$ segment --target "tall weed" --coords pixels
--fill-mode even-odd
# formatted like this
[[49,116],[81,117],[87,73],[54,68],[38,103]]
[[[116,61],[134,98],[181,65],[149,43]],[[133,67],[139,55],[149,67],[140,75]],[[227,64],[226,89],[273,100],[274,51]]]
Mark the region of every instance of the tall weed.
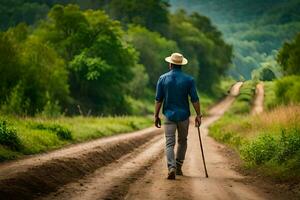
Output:
[[7,98],[5,103],[1,106],[1,110],[5,113],[10,114],[20,115],[24,115],[28,113],[27,112],[29,108],[29,104],[30,104],[28,99],[25,99],[24,93],[24,89],[21,82],[19,84],[15,86],[12,90],[10,94]]
[[12,128],[7,126],[7,122],[4,120],[0,120],[0,144],[8,147],[13,150],[20,150],[21,148],[21,142],[17,135],[17,134],[16,130]]

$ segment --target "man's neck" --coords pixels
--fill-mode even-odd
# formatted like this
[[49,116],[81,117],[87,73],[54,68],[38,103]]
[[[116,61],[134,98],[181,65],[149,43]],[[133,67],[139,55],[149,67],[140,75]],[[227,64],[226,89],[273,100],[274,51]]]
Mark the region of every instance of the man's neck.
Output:
[[182,69],[178,67],[173,67],[175,68],[171,68],[171,70],[176,71],[181,71]]

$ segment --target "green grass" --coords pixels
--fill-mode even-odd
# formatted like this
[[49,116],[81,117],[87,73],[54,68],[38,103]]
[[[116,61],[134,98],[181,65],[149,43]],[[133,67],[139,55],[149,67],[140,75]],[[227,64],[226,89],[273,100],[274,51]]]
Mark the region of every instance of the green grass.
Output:
[[264,107],[266,110],[270,110],[274,108],[277,105],[276,100],[276,96],[275,92],[276,82],[274,81],[266,81],[268,82],[264,82],[264,94],[265,92],[264,99]]
[[17,150],[12,148],[6,144],[2,143],[0,145],[0,159],[1,161],[19,158],[24,155],[34,154],[48,151],[54,149],[60,148],[66,145],[85,141],[97,138],[114,135],[116,134],[130,132],[148,127],[152,125],[152,119],[148,117],[136,117],[132,116],[120,117],[62,117],[53,119],[39,118],[21,118],[10,116],[0,116],[1,119],[7,121],[8,128],[16,131],[17,136],[21,143],[21,147]]
[[220,83],[217,87],[215,92],[217,97],[220,98],[221,98],[229,94],[231,88],[237,81],[229,77],[223,77],[220,82]]
[[258,116],[244,116],[231,114],[227,114],[210,127],[210,135],[217,140],[230,146],[240,153],[241,157],[245,162],[245,166],[257,170],[263,174],[282,181],[300,181],[300,106],[294,105],[295,106],[280,107],[276,108],[271,111],[262,114]]
[[[124,117],[60,117],[51,119],[42,117],[28,117],[24,118],[11,116],[0,116],[0,122],[4,120],[8,122],[7,124],[8,130],[5,130],[0,136],[0,161],[15,159],[27,155],[35,154],[63,147],[70,144],[77,143],[102,137],[114,135],[120,133],[130,132],[148,127],[152,125],[152,117],[154,110],[154,101],[148,100],[154,96],[153,92],[148,92],[149,99],[148,97],[143,100],[137,100],[127,96],[126,100],[130,106],[130,113],[141,116],[139,117],[128,116]],[[202,112],[205,114],[207,111],[218,99],[217,97],[200,93],[200,100]],[[7,136],[20,142],[20,149],[15,149],[5,143]],[[233,83],[233,81],[225,81],[222,87],[227,87],[223,92],[227,91]],[[194,114],[194,110],[191,105],[192,114]],[[4,139],[1,143],[1,135]]]
[[[211,106],[212,106],[218,101],[228,95],[231,88],[236,82],[237,81],[231,78],[222,78],[219,85],[214,89],[214,94],[212,95],[207,94],[199,92],[198,92],[200,100],[201,108],[202,113],[206,116],[207,112]],[[192,108],[192,114],[195,114],[194,110]]]
[[[206,115],[210,107],[214,105],[217,101],[219,99],[215,97],[210,95],[200,93],[200,95],[198,92],[199,96],[200,104],[201,108],[201,112],[205,115]],[[195,112],[193,107],[191,105],[192,114],[195,115]]]
[[236,99],[230,108],[228,112],[232,114],[247,114],[250,112],[253,100],[255,93],[256,82],[254,81],[248,81],[244,82],[240,90],[239,96]]

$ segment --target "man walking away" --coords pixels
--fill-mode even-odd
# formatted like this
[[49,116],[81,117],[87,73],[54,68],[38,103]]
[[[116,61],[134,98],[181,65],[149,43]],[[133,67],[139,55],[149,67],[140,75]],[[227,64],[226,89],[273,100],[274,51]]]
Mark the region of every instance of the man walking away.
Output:
[[[195,121],[195,126],[200,126],[202,116],[200,110],[200,106],[195,84],[193,77],[190,76],[182,72],[181,67],[189,62],[180,53],[173,53],[170,57],[164,58],[169,64],[170,71],[160,76],[157,85],[156,92],[155,115],[155,126],[159,128],[161,127],[161,122],[159,114],[162,103],[163,105],[163,113],[166,119],[164,124],[166,141],[166,152],[168,172],[168,179],[175,179],[175,175],[183,175],[182,171],[182,167],[185,157],[187,146],[187,139],[189,124],[190,109],[189,108],[189,97],[197,114]],[[175,158],[174,148],[176,136],[175,135],[177,129],[178,135],[178,147]]]

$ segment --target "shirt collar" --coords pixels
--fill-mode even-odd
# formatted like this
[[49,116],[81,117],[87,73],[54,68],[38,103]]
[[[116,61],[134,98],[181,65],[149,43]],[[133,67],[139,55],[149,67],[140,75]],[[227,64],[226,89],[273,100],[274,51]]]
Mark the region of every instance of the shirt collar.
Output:
[[171,69],[171,71],[174,71],[179,72],[183,70],[180,68],[175,68]]

